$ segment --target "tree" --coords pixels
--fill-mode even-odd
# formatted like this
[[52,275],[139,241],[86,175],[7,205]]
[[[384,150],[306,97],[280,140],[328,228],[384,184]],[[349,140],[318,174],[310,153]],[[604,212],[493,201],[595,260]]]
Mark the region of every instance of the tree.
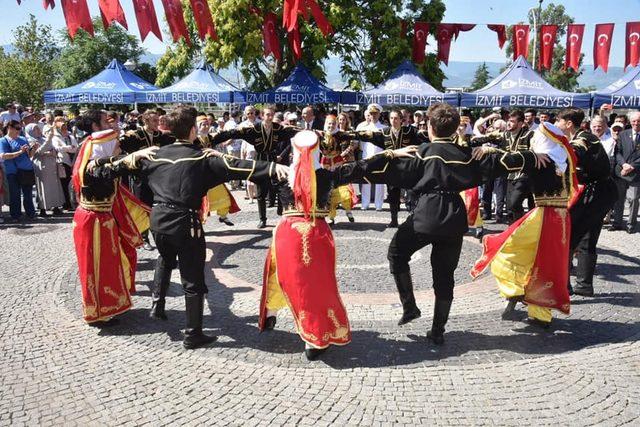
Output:
[[[318,2],[334,29],[334,34],[324,37],[313,21],[309,24],[300,18],[300,28],[303,50],[302,61],[320,81],[326,78],[320,63],[331,54],[339,56],[343,63],[341,71],[353,89],[363,87],[366,83],[377,84],[404,60],[410,57],[412,34],[408,34],[406,38],[400,38],[401,19],[440,22],[446,9],[442,0],[434,0],[427,4],[418,0],[339,0]],[[240,70],[249,88],[253,90],[262,90],[279,83],[288,75],[296,64],[284,30],[277,29],[283,52],[281,61],[263,57],[262,15],[250,12],[252,7],[281,14],[282,0],[208,0],[220,40],[208,40],[203,44],[195,40],[195,28],[190,7],[185,7],[185,17],[194,41],[191,47],[182,41],[169,47],[158,63],[158,85],[164,86],[185,75],[196,60],[200,51],[204,52],[204,56],[216,70],[234,66]],[[444,77],[433,54],[429,54],[421,69],[435,87],[441,88]]]
[[105,31],[101,18],[97,17],[92,19],[96,37],[90,37],[90,35],[82,30],[78,32],[73,40],[68,35],[65,30],[60,34],[64,40],[59,61],[57,63],[58,77],[56,81],[56,87],[66,87],[74,85],[87,79],[100,72],[112,59],[116,59],[122,63],[131,60],[137,63],[144,52],[135,36],[128,34],[126,30],[118,25],[112,25]]
[[55,63],[59,55],[59,51],[52,36],[52,28],[47,25],[39,25],[35,17],[30,15],[29,21],[17,28],[14,33],[12,43],[13,51],[8,54],[0,48],[0,60],[2,64],[0,71],[0,105],[13,101],[17,101],[24,105],[30,105],[38,108],[43,105],[43,92],[50,88],[55,77]]
[[[566,14],[565,6],[551,3],[541,11],[540,18],[537,22],[538,26],[547,24],[552,25],[558,25],[558,29],[553,54],[552,66],[551,70],[544,70],[540,75],[553,86],[559,89],[567,91],[576,91],[579,85],[578,78],[583,73],[582,64],[584,54],[581,54],[579,71],[577,72],[572,69],[564,69],[565,49],[563,46],[567,25],[573,23],[574,19]],[[507,56],[511,58],[513,54],[513,48],[511,44],[512,28],[511,26],[507,32],[508,41],[506,51]],[[529,58],[532,58],[533,48],[538,49],[539,44],[537,31],[535,37],[529,43]],[[533,10],[528,13],[528,20],[533,30]],[[536,8],[535,13],[539,13]]]
[[490,81],[491,77],[487,66],[484,61],[482,64],[478,66],[476,70],[474,75],[474,79],[470,87],[470,90],[477,90],[482,88],[486,86]]

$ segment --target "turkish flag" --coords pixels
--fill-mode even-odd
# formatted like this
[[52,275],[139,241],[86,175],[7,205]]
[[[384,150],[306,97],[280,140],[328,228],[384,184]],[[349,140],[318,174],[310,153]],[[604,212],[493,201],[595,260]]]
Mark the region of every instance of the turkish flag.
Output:
[[218,39],[210,9],[206,0],[191,0],[191,4],[197,28],[198,28],[199,36],[201,40],[204,40],[208,34],[212,39],[216,40]]
[[301,4],[302,0],[284,0],[283,7],[283,26],[287,32],[291,32],[297,25],[298,14]]
[[165,12],[165,14],[174,42],[177,42],[182,36],[188,45],[191,45],[191,41],[189,36],[184,17],[182,5],[180,0],[162,0]]
[[608,65],[611,45],[611,41],[614,28],[614,23],[608,23],[606,24],[597,24],[595,28],[594,39],[594,46],[593,50],[594,58],[594,69],[596,69],[600,66],[606,73],[608,70]]
[[94,36],[94,29],[86,0],[61,0],[61,3],[69,34],[72,40],[74,38],[79,28],[82,28],[92,36]]
[[100,10],[103,23],[105,29],[109,28],[112,22],[117,22],[121,24],[125,29],[129,29],[128,28],[125,15],[123,10],[120,4],[119,0],[98,0]]
[[487,27],[491,30],[497,33],[498,39],[498,44],[500,49],[502,49],[506,41],[506,26],[501,24],[488,24]]
[[292,31],[288,32],[288,38],[289,44],[294,56],[294,60],[300,60],[302,57],[301,36],[300,37],[299,27],[296,26]]
[[640,22],[626,22],[626,35],[625,58],[625,70],[628,65],[634,67],[640,63]]
[[512,35],[513,58],[514,62],[519,56],[523,56],[526,60],[528,56],[529,36],[529,24],[517,24],[512,27],[513,34]]
[[539,32],[540,34],[540,57],[539,68],[540,70],[547,69],[547,70],[551,69],[554,49],[558,27],[557,25],[541,25]]
[[50,6],[52,9],[55,8],[55,0],[43,0],[43,6],[45,9],[46,10]]
[[437,59],[440,61],[444,62],[445,65],[448,65],[451,43],[452,38],[457,34],[457,24],[438,24],[436,30],[437,46],[438,44]]
[[424,63],[425,57],[426,40],[429,30],[429,24],[425,22],[415,22],[414,27],[414,33],[412,55],[412,59],[414,63],[420,64]]
[[457,36],[458,38],[460,32],[464,32],[469,31],[475,27],[477,25],[475,24],[455,24],[456,26],[455,37],[457,40]]
[[578,72],[581,53],[581,48],[585,25],[583,24],[569,24],[567,28],[566,56],[565,59],[565,69],[571,68]]
[[281,48],[277,32],[276,34],[277,17],[274,13],[270,12],[264,15],[263,31],[264,49],[264,56],[266,57],[271,53],[277,61],[281,61]]
[[304,11],[308,7],[311,13],[315,20],[318,27],[325,37],[334,31],[332,28],[326,17],[322,11],[316,0],[306,0],[306,6],[302,7]]
[[133,0],[133,4],[140,33],[141,40],[144,41],[147,36],[151,31],[161,42],[162,40],[162,34],[159,27],[156,12],[154,7],[153,0]]

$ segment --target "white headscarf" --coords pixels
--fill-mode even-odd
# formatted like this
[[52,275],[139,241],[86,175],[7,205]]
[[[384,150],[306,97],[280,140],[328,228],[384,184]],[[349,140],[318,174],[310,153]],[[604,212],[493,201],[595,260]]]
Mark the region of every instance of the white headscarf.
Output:
[[[289,184],[292,189],[294,188],[294,183],[296,172],[300,159],[300,149],[297,147],[307,147],[318,143],[318,135],[313,131],[304,130],[297,133],[291,140],[293,158],[290,167],[290,172],[288,178]],[[318,147],[312,151],[313,159],[314,169],[317,170],[322,168],[320,161],[320,152]]]
[[554,136],[556,139],[565,138],[564,133],[558,128],[552,124],[547,122],[542,122],[534,132],[530,145],[531,150],[537,153],[548,155],[554,162],[556,166],[556,170],[558,174],[562,174],[566,171],[568,164],[568,155],[565,149],[560,142],[554,140]]

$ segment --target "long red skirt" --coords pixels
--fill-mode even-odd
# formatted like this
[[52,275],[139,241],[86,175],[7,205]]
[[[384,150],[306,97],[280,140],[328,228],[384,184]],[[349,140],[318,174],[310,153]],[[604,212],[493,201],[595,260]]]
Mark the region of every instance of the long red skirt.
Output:
[[267,311],[267,294],[282,293],[293,315],[297,330],[302,340],[317,348],[325,348],[332,344],[337,345],[345,345],[351,341],[351,332],[346,310],[340,298],[335,272],[336,264],[335,244],[331,230],[323,219],[307,220],[301,217],[284,217],[274,231],[274,237],[272,245],[268,252],[265,267],[263,288],[261,301],[259,327],[263,330]]

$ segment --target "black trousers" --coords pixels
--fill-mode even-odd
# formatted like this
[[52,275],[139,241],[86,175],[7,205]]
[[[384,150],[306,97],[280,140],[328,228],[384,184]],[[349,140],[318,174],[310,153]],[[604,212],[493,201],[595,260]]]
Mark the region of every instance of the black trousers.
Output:
[[575,253],[577,259],[576,276],[576,285],[584,287],[592,287],[597,260],[597,244],[603,224],[604,218],[617,200],[617,192],[616,185],[611,178],[597,183],[587,185],[582,195],[570,211],[572,224],[571,229],[570,254]]
[[180,273],[182,285],[186,294],[204,294],[208,292],[205,282],[204,274],[205,258],[205,242],[204,233],[201,226],[197,237],[192,237],[188,235],[179,235],[179,236],[153,232],[153,235],[159,254],[156,264],[156,268],[155,277],[170,277],[172,270],[178,265]]
[[396,274],[410,271],[409,261],[414,253],[427,245],[432,244],[431,263],[434,292],[437,299],[448,300],[453,300],[454,273],[458,265],[464,235],[440,236],[435,236],[414,231],[413,215],[410,215],[406,221],[400,225],[393,237],[388,250],[388,257],[391,273]]
[[390,206],[390,210],[393,212],[399,212],[400,208],[401,188],[395,187],[387,186],[387,194],[388,192],[387,200]]
[[507,209],[510,215],[510,219],[514,221],[520,218],[524,215],[524,209],[523,205],[524,201],[530,198],[532,194],[531,193],[530,187],[528,179],[524,178],[524,179],[509,180],[507,186]]

